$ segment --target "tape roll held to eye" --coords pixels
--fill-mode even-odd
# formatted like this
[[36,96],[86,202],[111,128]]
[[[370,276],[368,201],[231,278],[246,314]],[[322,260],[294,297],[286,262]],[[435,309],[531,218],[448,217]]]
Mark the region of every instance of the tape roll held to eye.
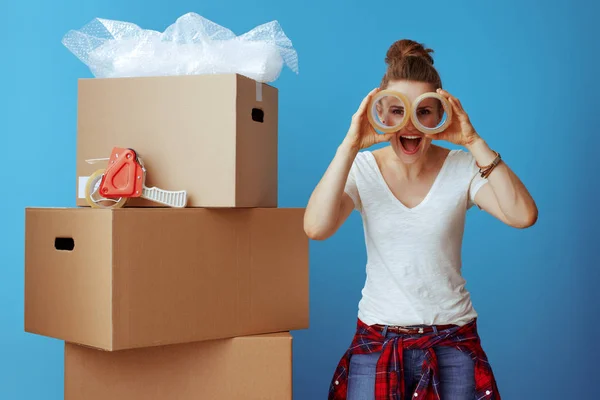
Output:
[[[412,105],[407,97],[402,93],[392,90],[387,89],[379,92],[372,98],[369,104],[367,115],[370,123],[376,131],[383,133],[394,133],[401,129],[412,119],[414,127],[425,134],[435,134],[441,132],[446,129],[451,122],[452,118],[452,107],[444,97],[435,92],[428,92],[420,95]],[[420,116],[416,114],[419,110],[419,103],[429,98],[434,98],[440,101],[444,110],[446,117],[441,124],[434,118],[432,121],[430,114],[425,114],[421,118],[425,121],[421,121]],[[425,126],[434,122],[439,123],[433,127]],[[397,113],[402,110],[401,114]]]
[[[396,132],[404,127],[409,122],[408,112],[411,108],[408,98],[403,94],[399,92],[391,90],[382,90],[372,97],[368,107],[367,114],[368,120],[375,130],[384,133],[391,133]],[[386,111],[393,112],[403,110],[402,116],[395,114],[390,115]],[[388,117],[386,122],[385,114]]]
[[[411,116],[414,126],[420,131],[425,134],[436,134],[442,132],[448,127],[452,120],[452,108],[447,99],[435,92],[428,92],[421,95],[415,99],[412,108]],[[438,125],[432,128],[422,124],[417,113],[419,109],[418,105],[424,100],[430,98],[434,98],[440,101],[447,117]]]

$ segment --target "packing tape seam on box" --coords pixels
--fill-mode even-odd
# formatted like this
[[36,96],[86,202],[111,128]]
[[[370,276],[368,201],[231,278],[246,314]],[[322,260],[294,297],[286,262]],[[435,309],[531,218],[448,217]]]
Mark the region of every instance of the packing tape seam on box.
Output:
[[79,177],[78,178],[78,197],[81,198],[85,198],[85,191],[88,179],[89,179],[89,176],[81,176]]
[[256,82],[256,101],[258,102],[262,102],[262,97],[263,99],[262,92],[262,88],[263,90],[262,83],[258,82]]

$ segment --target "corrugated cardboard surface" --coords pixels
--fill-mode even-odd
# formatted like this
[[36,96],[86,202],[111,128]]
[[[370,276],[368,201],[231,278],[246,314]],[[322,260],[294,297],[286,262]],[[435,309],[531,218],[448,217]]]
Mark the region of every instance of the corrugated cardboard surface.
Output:
[[[27,209],[26,213],[25,242],[25,297],[24,302],[25,330],[33,333],[42,332],[59,336],[65,340],[70,341],[82,338],[96,346],[109,349],[112,344],[112,284],[113,274],[110,267],[112,260],[112,249],[111,220],[106,213],[68,213],[59,210],[47,212]],[[54,242],[75,237],[77,241],[73,251],[57,250]]]
[[106,352],[69,343],[65,344],[65,400],[224,400],[238,399],[251,400],[292,400],[292,339],[288,332],[272,335],[241,337],[202,342],[111,352]]
[[[84,160],[109,157],[114,146],[133,148],[143,160],[147,170],[147,187],[155,186],[165,190],[188,190],[189,207],[277,207],[277,181],[278,89],[235,74],[209,75],[91,79],[79,80],[77,144],[77,206],[88,206],[81,194],[85,179],[98,169],[106,168],[106,161],[91,165]],[[158,204],[142,199],[132,199],[128,205],[162,207]],[[260,109],[264,113],[263,122],[254,121],[252,115],[253,109]]]
[[[251,208],[213,209],[197,208],[179,209],[135,208],[111,210],[84,208],[26,209],[25,331],[108,350],[116,350],[309,328],[308,240],[303,230],[303,208]],[[56,237],[73,238],[73,251],[57,250],[54,245]]]

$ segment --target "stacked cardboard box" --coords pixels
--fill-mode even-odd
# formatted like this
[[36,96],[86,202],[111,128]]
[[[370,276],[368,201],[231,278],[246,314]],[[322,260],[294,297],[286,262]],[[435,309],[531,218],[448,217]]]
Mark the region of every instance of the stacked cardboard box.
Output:
[[[236,74],[79,80],[78,100],[77,171],[77,208],[26,208],[25,297],[25,331],[65,340],[65,400],[123,399],[292,399],[292,339],[289,331],[309,328],[308,278],[308,240],[303,230],[303,208],[278,208],[277,197],[277,89]],[[147,170],[146,186],[188,191],[188,208],[170,208],[142,199],[131,199],[123,208],[101,209],[87,207],[84,189],[87,177],[103,165],[91,164],[85,160],[107,158],[114,147],[132,148],[142,157]]]

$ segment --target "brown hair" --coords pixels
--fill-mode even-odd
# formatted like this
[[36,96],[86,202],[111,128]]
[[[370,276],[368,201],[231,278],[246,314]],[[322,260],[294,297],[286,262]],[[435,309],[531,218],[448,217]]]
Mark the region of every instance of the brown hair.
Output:
[[390,81],[399,80],[405,80],[429,83],[433,85],[434,89],[441,88],[442,84],[440,76],[435,67],[433,58],[430,54],[433,50],[425,47],[421,44],[411,40],[405,39],[397,41],[391,45],[387,52],[385,61],[388,66],[385,74],[381,82],[381,89],[386,88]]

